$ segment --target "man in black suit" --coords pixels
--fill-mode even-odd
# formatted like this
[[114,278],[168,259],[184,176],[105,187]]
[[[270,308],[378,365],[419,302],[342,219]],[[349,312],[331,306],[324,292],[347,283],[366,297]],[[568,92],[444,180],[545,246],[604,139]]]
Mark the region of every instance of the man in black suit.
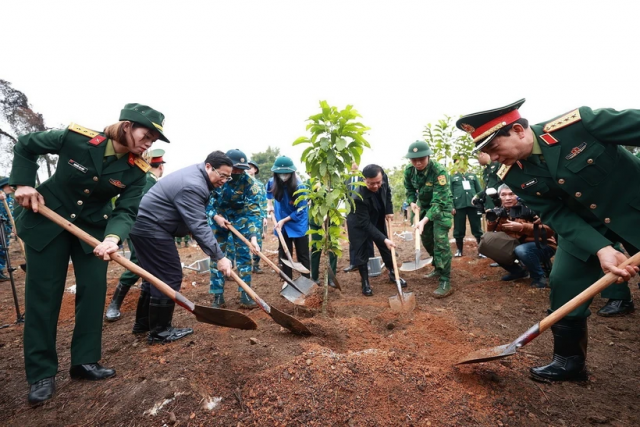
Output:
[[[365,296],[372,296],[373,293],[369,283],[368,271],[369,247],[375,243],[385,264],[389,269],[389,278],[391,282],[395,282],[392,259],[390,249],[396,245],[389,239],[385,221],[385,217],[393,218],[393,209],[388,178],[380,166],[372,164],[365,167],[363,173],[365,186],[358,187],[357,194],[353,198],[356,208],[347,216],[347,223],[349,231],[351,264],[357,266],[362,282],[362,291]],[[406,286],[406,282],[400,278],[402,286]]]

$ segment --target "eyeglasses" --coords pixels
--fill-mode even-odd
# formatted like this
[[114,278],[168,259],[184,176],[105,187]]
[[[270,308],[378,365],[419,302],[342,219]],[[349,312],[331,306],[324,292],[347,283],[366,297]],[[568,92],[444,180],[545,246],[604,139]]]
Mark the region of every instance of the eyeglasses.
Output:
[[217,169],[212,166],[211,166],[212,168],[221,179],[226,182],[231,182],[233,179],[230,175],[222,174],[221,173],[217,171]]

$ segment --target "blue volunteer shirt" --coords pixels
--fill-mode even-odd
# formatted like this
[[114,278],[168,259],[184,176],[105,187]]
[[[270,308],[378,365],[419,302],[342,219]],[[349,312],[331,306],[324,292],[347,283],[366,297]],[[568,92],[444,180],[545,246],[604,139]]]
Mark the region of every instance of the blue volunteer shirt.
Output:
[[[296,238],[304,236],[308,229],[308,209],[306,200],[294,206],[294,202],[285,190],[281,201],[275,200],[272,189],[273,187],[273,178],[271,178],[267,184],[266,190],[267,192],[267,198],[273,200],[274,208],[274,212],[277,222],[289,216],[292,219],[284,224],[284,228],[287,234],[291,238]],[[307,188],[304,184],[299,181],[296,190],[303,188]],[[295,178],[294,174],[291,179]]]

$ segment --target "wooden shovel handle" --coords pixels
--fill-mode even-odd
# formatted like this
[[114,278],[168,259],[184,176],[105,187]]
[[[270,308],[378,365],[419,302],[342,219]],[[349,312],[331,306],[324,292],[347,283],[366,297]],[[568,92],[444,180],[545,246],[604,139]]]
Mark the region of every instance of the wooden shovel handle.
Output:
[[[252,247],[251,242],[245,237],[236,229],[231,224],[227,224],[227,228],[235,235],[239,238],[250,248]],[[261,252],[258,252],[259,257],[267,263],[276,273],[280,274],[281,270],[277,266],[276,264],[271,261],[268,257]]]
[[[17,234],[17,231],[13,216],[6,200],[7,199],[3,199],[3,203],[13,229],[13,231],[16,235],[18,237],[18,241],[21,247],[23,253],[26,257],[25,247],[24,249],[24,244]],[[7,238],[8,240],[8,235]]]
[[420,250],[420,234],[418,228],[419,218],[420,208],[415,208],[417,209],[413,209],[414,215],[414,226],[415,239],[414,247],[415,245],[415,250]]
[[279,238],[282,247],[288,259],[292,266],[294,265],[294,261],[293,261],[291,253],[289,251],[283,236],[281,232],[277,227],[277,222],[275,216],[275,212],[272,217],[272,220],[274,224],[274,228]]
[[[585,303],[617,280],[618,276],[612,273],[608,273],[561,307],[545,318],[539,323],[539,327],[540,333],[546,330],[579,306]],[[636,266],[640,264],[640,251],[619,265],[618,268],[622,269],[628,265],[632,265]]]
[[[395,248],[393,246],[391,249],[393,267],[394,269],[395,279],[397,283],[399,280],[399,273],[397,263]],[[393,236],[392,229],[392,223],[390,218],[386,218],[387,224],[387,231],[389,236]],[[388,238],[391,239],[391,237]]]
[[[190,301],[174,290],[164,282],[153,275],[116,252],[109,255],[111,259],[135,274],[143,278],[152,284],[165,295],[184,307],[190,311],[195,310],[195,305]],[[95,238],[62,217],[44,205],[38,205],[38,212],[53,222],[59,225],[69,232],[94,248],[102,242]]]

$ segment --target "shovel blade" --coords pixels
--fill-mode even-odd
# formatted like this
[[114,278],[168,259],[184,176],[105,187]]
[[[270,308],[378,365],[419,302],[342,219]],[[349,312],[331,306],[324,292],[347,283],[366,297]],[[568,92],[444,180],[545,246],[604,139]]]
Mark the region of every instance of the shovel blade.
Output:
[[510,356],[516,353],[517,347],[513,343],[490,348],[481,349],[470,353],[458,361],[455,365],[486,362]]
[[290,268],[291,268],[301,273],[305,274],[309,274],[310,272],[309,270],[300,263],[298,262],[291,262],[287,259],[283,259],[281,258],[282,263]]
[[301,276],[298,278],[292,281],[298,289],[306,296],[307,296],[314,292],[319,286],[312,280],[303,276]]
[[296,289],[292,286],[286,283],[286,285],[279,294],[291,302],[296,305],[301,305],[301,306],[305,304],[305,295]]
[[273,320],[278,324],[287,329],[293,333],[299,335],[312,335],[311,331],[303,324],[298,320],[293,317],[286,314],[271,306],[270,315]]
[[399,269],[401,271],[415,271],[425,267],[433,262],[433,258],[431,257],[428,258],[423,260],[419,260],[419,262],[404,262]]
[[193,312],[199,322],[220,326],[238,329],[257,329],[257,324],[249,317],[241,313],[231,310],[195,305]]
[[397,294],[389,298],[389,303],[392,311],[402,313],[407,313],[412,312],[415,308],[416,304],[415,297],[413,293],[403,293],[403,298],[400,298]]

